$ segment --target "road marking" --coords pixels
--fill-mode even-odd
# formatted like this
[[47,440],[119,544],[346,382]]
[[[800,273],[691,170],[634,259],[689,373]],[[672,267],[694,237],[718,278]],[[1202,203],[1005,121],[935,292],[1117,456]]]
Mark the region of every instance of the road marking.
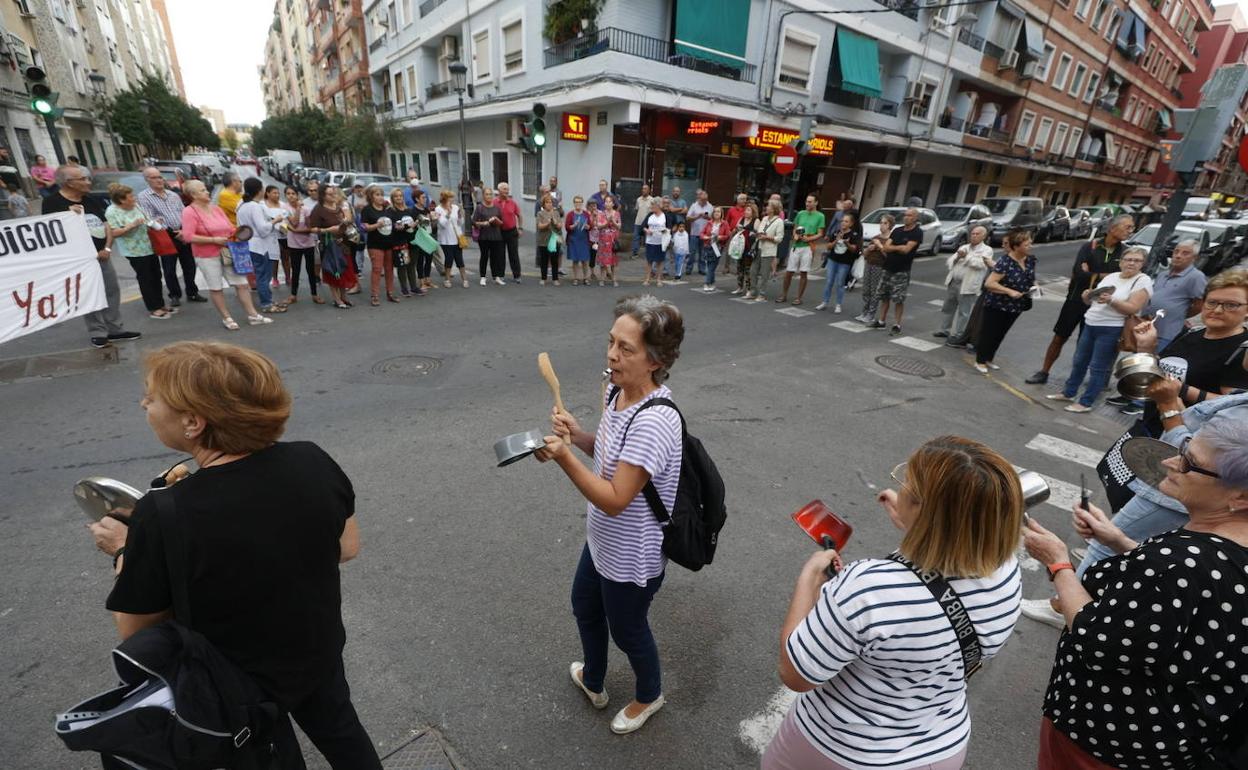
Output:
[[915,350],[922,352],[927,352],[943,346],[941,343],[935,343],[913,337],[897,337],[889,340],[890,342]]
[[911,280],[909,285],[914,285],[937,289],[943,291],[947,291],[947,287],[945,285],[919,281]]
[[752,305],[756,304],[754,299],[745,299],[741,297],[735,297],[730,301],[732,301],[749,305]]
[[856,321],[849,320],[837,321],[827,325],[841,329],[853,333],[859,333],[869,331],[871,328]]
[[690,291],[702,294],[708,295],[712,294],[721,293],[721,291],[717,288],[710,292],[706,292],[702,287],[691,288]]
[[1067,440],[1041,433],[1037,435],[1024,446],[1029,449],[1095,469],[1104,454],[1103,450],[1095,450]]
[[788,710],[797,699],[799,694],[786,688],[780,688],[770,699],[764,708],[755,715],[740,722],[738,734],[741,741],[757,753],[761,755],[777,732]]
[[[1081,492],[1078,486],[1037,472],[1045,481],[1049,485],[1050,495],[1046,503],[1064,511],[1070,511],[1081,498]],[[1013,466],[1021,474],[1025,469],[1018,466]]]
[[943,308],[945,300],[939,299],[928,300],[927,304],[932,306],[939,307]]
[[786,308],[778,309],[775,312],[787,315],[792,317],[799,318],[814,315],[813,311],[804,310],[796,307],[790,307]]

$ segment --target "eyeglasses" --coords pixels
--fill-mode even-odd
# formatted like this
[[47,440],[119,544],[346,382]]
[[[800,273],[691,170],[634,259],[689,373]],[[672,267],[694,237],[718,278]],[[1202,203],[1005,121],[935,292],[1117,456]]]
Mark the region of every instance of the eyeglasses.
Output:
[[1233,312],[1244,308],[1247,303],[1230,301],[1206,300],[1204,306],[1212,310],[1223,310]]
[[1183,440],[1179,448],[1180,472],[1185,474],[1191,472],[1195,472],[1205,476],[1217,479],[1222,479],[1218,473],[1194,464],[1187,453],[1187,449],[1193,437],[1189,436]]
[[902,487],[914,498],[917,503],[921,499],[908,484],[907,479],[907,463],[903,462],[896,465],[890,472],[890,477]]

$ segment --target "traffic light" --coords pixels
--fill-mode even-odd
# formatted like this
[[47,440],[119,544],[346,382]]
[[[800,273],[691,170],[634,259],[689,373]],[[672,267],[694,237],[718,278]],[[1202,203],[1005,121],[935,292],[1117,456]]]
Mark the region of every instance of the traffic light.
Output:
[[525,130],[523,138],[526,150],[533,152],[545,146],[546,142],[546,126],[545,122],[546,106],[539,102],[532,105],[531,114],[524,126]]
[[63,110],[57,106],[59,93],[53,92],[47,82],[46,73],[40,68],[36,66],[28,67],[24,74],[31,97],[30,105],[32,110],[39,115],[55,119],[63,116]]

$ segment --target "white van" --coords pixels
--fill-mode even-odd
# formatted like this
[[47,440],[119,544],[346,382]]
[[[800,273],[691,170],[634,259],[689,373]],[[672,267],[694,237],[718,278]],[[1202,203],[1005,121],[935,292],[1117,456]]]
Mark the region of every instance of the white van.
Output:
[[1202,220],[1206,220],[1215,215],[1216,207],[1216,203],[1212,198],[1206,197],[1189,197],[1185,203],[1184,208],[1181,214],[1181,218],[1187,220],[1195,219]]
[[269,152],[270,162],[273,168],[277,170],[278,176],[288,163],[304,163],[300,151],[280,149],[271,149]]

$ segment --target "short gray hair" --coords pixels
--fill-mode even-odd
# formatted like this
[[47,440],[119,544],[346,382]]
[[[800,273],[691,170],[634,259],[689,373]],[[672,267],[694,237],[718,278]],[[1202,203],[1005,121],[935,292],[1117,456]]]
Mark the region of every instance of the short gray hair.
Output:
[[1175,246],[1176,251],[1180,247],[1190,247],[1195,255],[1199,255],[1200,251],[1200,243],[1197,239],[1181,239]]
[[662,384],[670,375],[670,370],[679,355],[684,336],[683,317],[675,305],[649,294],[625,296],[616,302],[614,313],[616,318],[627,315],[637,321],[642,329],[642,336],[649,360],[660,367],[651,374],[655,384]]
[[1121,257],[1125,257],[1132,254],[1139,255],[1147,263],[1149,256],[1149,250],[1145,247],[1136,245],[1138,246],[1132,246],[1124,250]]
[[1120,214],[1112,217],[1106,229],[1111,229],[1119,225],[1121,222],[1126,221],[1130,222],[1134,225],[1134,217],[1129,214]]
[[222,186],[225,187],[231,185],[235,181],[241,179],[237,173],[231,171],[227,171],[222,176]]
[[1248,409],[1236,407],[1222,411],[1209,420],[1195,435],[1215,450],[1214,464],[1223,484],[1238,490],[1248,490],[1248,420],[1244,414]]
[[81,166],[60,165],[56,170],[55,175],[55,180],[58,185],[64,185],[68,180],[66,175],[70,170],[81,169],[86,176],[86,170]]

